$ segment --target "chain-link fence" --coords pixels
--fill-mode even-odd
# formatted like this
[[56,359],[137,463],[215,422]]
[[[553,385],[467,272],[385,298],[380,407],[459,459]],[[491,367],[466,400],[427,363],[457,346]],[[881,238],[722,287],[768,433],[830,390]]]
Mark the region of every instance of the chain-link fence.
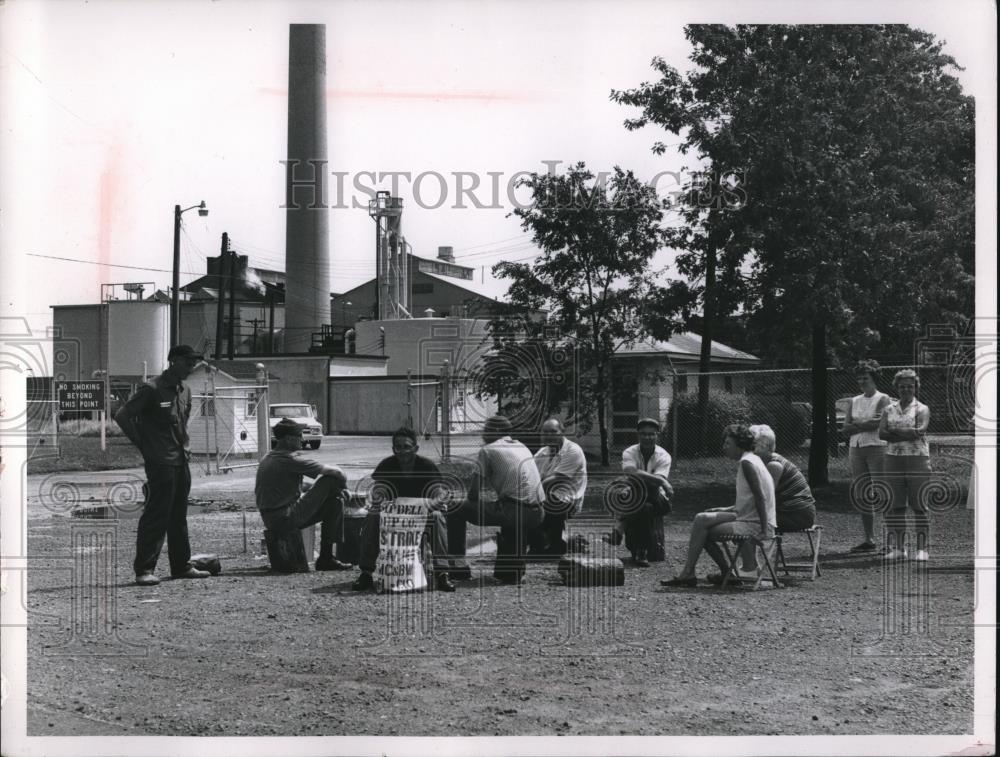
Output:
[[57,399],[29,399],[25,402],[27,406],[26,421],[26,432],[28,447],[28,457],[45,457],[58,455],[59,408]]
[[256,465],[258,454],[258,413],[267,413],[267,386],[219,385],[192,396],[192,406],[188,426],[192,463],[200,466],[208,473],[217,473],[236,468]]
[[[767,424],[776,432],[777,451],[807,471],[812,436],[812,372],[808,369],[752,370],[677,373],[639,381],[613,400],[611,447],[612,460],[617,459],[625,447],[635,443],[635,423],[640,416],[651,415],[660,419],[663,430],[660,442],[673,456],[674,475],[717,477],[730,470],[732,464],[721,455],[722,430],[730,423]],[[876,388],[894,398],[892,379],[897,370],[915,367],[921,380],[917,399],[929,406],[931,416],[929,435],[933,452],[972,460],[975,413],[974,365],[960,364],[925,366],[883,366]],[[860,393],[853,371],[832,368],[827,373],[828,405],[826,409],[829,470],[830,478],[850,478],[846,439],[841,430],[852,397]],[[699,381],[703,378],[709,382],[709,400],[706,410],[707,447],[702,440],[702,421],[698,399]]]

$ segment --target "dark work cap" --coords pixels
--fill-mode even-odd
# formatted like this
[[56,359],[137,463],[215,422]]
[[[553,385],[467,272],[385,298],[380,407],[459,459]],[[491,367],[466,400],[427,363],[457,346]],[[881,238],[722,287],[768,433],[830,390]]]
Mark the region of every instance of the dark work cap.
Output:
[[273,428],[275,438],[282,438],[294,434],[301,435],[302,431],[302,426],[289,418],[282,418]]
[[175,345],[169,350],[168,357],[168,361],[169,361],[181,358],[189,358],[197,360],[203,360],[205,355],[195,352],[191,346],[187,345]]
[[501,415],[493,415],[484,423],[484,432],[491,433],[507,433],[511,431],[512,425],[509,419]]
[[660,425],[658,421],[652,418],[647,417],[639,420],[636,427],[637,431],[641,430],[646,427],[652,427],[655,431],[660,432]]

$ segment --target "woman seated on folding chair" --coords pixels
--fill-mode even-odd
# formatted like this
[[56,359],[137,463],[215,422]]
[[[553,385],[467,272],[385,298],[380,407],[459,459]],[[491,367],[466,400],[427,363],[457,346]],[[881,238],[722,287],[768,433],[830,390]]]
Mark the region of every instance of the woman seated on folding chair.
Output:
[[719,537],[733,535],[749,537],[758,542],[773,538],[776,523],[774,482],[763,461],[753,452],[754,436],[745,425],[730,425],[724,431],[723,452],[730,460],[738,461],[735,504],[730,507],[711,509],[695,515],[689,540],[687,560],[680,574],[672,579],[661,581],[662,586],[697,586],[695,569],[702,550],[706,551],[721,569],[723,577],[730,569],[723,550],[715,542]]
[[[772,428],[764,423],[748,427],[755,439],[753,452],[764,462],[774,483],[777,530],[781,532],[794,532],[809,529],[815,524],[816,514],[816,504],[805,476],[795,464],[775,452],[776,437]],[[755,571],[755,550],[752,544],[746,544],[741,551],[743,571]]]
[[802,531],[811,528],[816,522],[816,504],[805,476],[795,464],[775,452],[776,436],[770,426],[762,424],[750,426],[749,430],[755,436],[754,452],[765,464],[775,485],[777,531],[786,532]]

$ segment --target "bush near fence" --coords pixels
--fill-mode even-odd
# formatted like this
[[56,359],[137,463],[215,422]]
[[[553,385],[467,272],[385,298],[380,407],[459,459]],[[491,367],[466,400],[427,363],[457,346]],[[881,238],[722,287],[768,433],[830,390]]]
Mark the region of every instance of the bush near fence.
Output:
[[[680,394],[673,403],[668,413],[666,438],[668,451],[675,455],[684,456],[695,456],[702,452],[700,434],[702,423],[697,393]],[[726,426],[736,423],[750,424],[752,415],[752,407],[751,398],[745,394],[715,391],[710,393],[706,407],[708,452],[714,452],[721,447],[723,432]],[[676,449],[671,449],[674,436],[674,427],[676,423]]]
[[[808,437],[808,421],[800,411],[783,398],[751,395],[740,393],[712,391],[709,395],[706,411],[708,422],[708,453],[714,453],[721,449],[723,431],[730,424],[767,424],[776,432],[778,451],[793,451],[799,449]],[[679,456],[696,456],[700,451],[701,416],[698,411],[698,398],[695,393],[679,395],[672,405],[667,417],[666,432],[664,436],[668,451]],[[677,424],[677,450],[672,449],[673,424]]]

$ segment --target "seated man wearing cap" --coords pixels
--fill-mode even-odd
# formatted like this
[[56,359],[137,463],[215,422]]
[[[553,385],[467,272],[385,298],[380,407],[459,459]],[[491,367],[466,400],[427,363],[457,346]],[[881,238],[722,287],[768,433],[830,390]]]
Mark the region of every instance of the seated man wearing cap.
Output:
[[380,550],[381,503],[401,497],[426,499],[434,502],[428,515],[426,532],[429,536],[435,573],[435,588],[450,593],[456,589],[448,574],[445,516],[441,508],[446,504],[441,489],[443,483],[440,471],[433,461],[416,453],[419,449],[416,433],[411,428],[401,427],[392,436],[393,454],[380,462],[372,474],[373,485],[370,492],[369,512],[362,531],[359,564],[361,572],[352,587],[356,592],[374,588],[373,575]]
[[191,485],[189,442],[187,427],[191,406],[191,390],[183,382],[204,357],[186,345],[175,345],[168,352],[168,367],[163,373],[140,386],[115,415],[114,420],[142,454],[147,481],[147,496],[137,528],[135,560],[133,564],[137,585],[152,586],[161,582],[154,572],[163,544],[167,540],[170,571],[173,578],[206,578],[210,572],[196,569],[190,562],[191,552],[186,517],[188,501]]
[[[520,583],[525,570],[524,559],[528,535],[539,528],[543,517],[542,505],[545,495],[534,458],[526,446],[509,436],[512,426],[507,418],[497,415],[486,420],[482,436],[485,443],[478,456],[478,476],[474,478],[466,502],[447,516],[449,553],[457,558],[453,575],[464,578],[471,576],[471,571],[461,558],[466,554],[466,523],[500,527],[494,576],[503,583]],[[496,499],[485,500],[481,495],[484,488],[493,489]]]
[[[670,511],[671,486],[668,481],[671,463],[670,454],[656,443],[660,428],[656,419],[642,418],[637,425],[639,443],[626,448],[622,455],[622,469],[627,475],[629,489],[632,493],[616,514],[624,534],[627,548],[631,551],[634,563],[640,567],[648,567],[650,558],[662,560],[661,550],[662,516]],[[620,535],[616,534],[615,539],[620,542]]]
[[[283,418],[274,426],[275,446],[260,462],[256,477],[255,489],[256,503],[265,527],[273,531],[287,531],[298,530],[321,522],[320,554],[315,563],[316,570],[348,570],[350,566],[339,561],[333,556],[333,546],[341,532],[343,509],[342,495],[346,487],[346,477],[339,469],[302,456],[302,426],[289,418]],[[303,475],[316,479],[311,486],[303,486]]]

